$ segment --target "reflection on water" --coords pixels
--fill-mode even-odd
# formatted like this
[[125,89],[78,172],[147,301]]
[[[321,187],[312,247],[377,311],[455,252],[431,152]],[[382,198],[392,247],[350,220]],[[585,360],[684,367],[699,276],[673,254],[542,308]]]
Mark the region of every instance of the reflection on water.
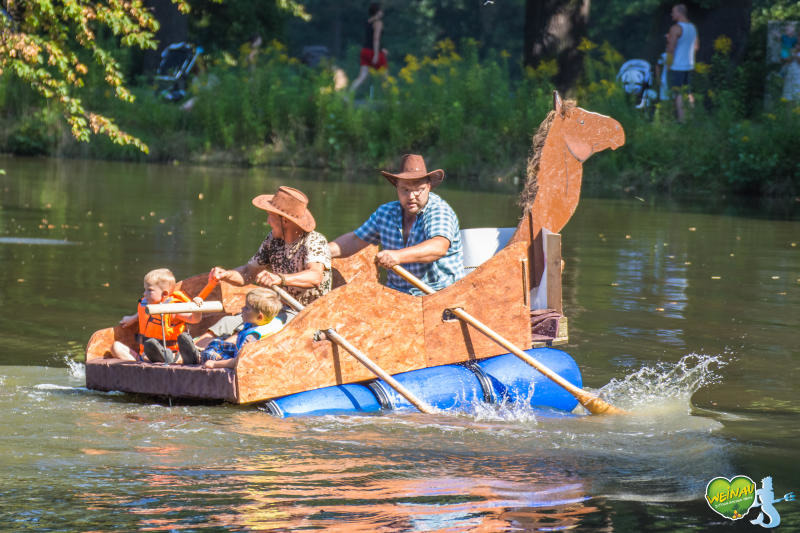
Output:
[[[415,413],[278,420],[256,408],[183,404],[172,407],[143,398],[86,390],[80,357],[91,333],[131,312],[145,271],[168,265],[180,278],[206,270],[212,265],[235,266],[248,259],[268,229],[249,199],[289,182],[309,193],[320,231],[332,237],[357,227],[392,192],[382,178],[320,180],[314,173],[15,159],[2,161],[7,174],[0,177],[0,365],[0,494],[0,523],[8,530],[126,531],[144,529],[289,530],[323,528],[343,530],[460,531],[534,530],[639,531],[710,528],[720,524],[701,497],[708,479],[721,475],[773,476],[778,487],[799,478],[797,447],[797,334],[800,316],[800,222],[709,212],[703,207],[584,198],[564,233],[564,307],[570,319],[570,344],[564,347],[579,362],[586,385],[632,413],[626,417],[558,417],[512,405],[477,405],[474,414],[424,416]],[[461,216],[462,227],[513,226],[519,218],[513,195],[461,189],[446,181],[440,191]],[[800,527],[800,506],[780,510],[784,528]]]
[[[403,531],[614,528],[627,523],[617,515],[617,502],[692,502],[708,480],[730,463],[725,440],[714,434],[723,426],[714,419],[690,415],[689,398],[694,390],[719,377],[710,358],[690,356],[681,365],[685,375],[671,366],[643,369],[601,391],[616,401],[630,395],[633,414],[627,417],[522,417],[498,407],[495,416],[398,414],[394,415],[277,419],[258,409],[227,406],[168,406],[134,403],[123,395],[92,392],[82,386],[80,368],[3,367],[0,421],[11,430],[0,436],[0,445],[12,452],[0,460],[0,478],[11,497],[0,504],[0,517],[7,523],[22,523],[30,507],[38,509],[37,525],[43,529],[67,522],[77,528],[90,522],[120,529],[191,528],[200,525],[230,530],[324,528],[361,531],[384,529]],[[34,499],[20,497],[30,478],[50,471]],[[48,491],[62,496],[39,508]]]

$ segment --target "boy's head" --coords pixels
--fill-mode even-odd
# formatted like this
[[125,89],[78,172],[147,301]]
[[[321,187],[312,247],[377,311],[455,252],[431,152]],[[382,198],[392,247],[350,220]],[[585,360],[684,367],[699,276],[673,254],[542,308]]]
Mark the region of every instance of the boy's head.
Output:
[[175,277],[169,269],[163,268],[150,271],[144,277],[144,296],[148,303],[160,303],[172,293],[175,287],[176,283]]
[[242,314],[244,322],[253,323],[257,325],[262,325],[267,323],[275,317],[281,310],[282,304],[276,292],[271,289],[265,288],[257,288],[248,292],[246,296],[246,304],[242,309]]

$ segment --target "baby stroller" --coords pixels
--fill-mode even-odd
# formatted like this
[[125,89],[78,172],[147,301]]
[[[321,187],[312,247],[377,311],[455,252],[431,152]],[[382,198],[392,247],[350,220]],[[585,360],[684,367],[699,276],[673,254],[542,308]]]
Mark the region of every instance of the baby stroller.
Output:
[[155,79],[158,85],[156,93],[167,101],[176,102],[184,98],[186,94],[187,82],[190,72],[203,49],[184,42],[170,44],[162,51],[161,60],[156,72]]
[[653,74],[651,66],[648,61],[641,59],[632,59],[624,62],[615,78],[621,83],[624,90],[627,94],[634,95],[639,102],[636,106],[637,109],[647,108],[657,100],[658,95],[653,88]]

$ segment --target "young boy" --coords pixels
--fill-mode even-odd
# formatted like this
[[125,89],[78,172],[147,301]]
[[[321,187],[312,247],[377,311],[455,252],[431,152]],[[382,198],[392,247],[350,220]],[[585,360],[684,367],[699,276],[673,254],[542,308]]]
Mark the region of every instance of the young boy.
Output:
[[205,368],[234,368],[237,355],[244,344],[267,337],[281,330],[284,324],[276,315],[281,311],[282,304],[277,294],[273,290],[266,288],[257,288],[248,292],[246,296],[246,303],[241,312],[244,323],[242,329],[237,335],[233,335],[224,340],[218,338],[213,340],[201,353],[196,347],[191,336],[186,332],[178,336],[178,345],[182,360],[186,364],[193,364],[202,363]]
[[[176,282],[174,275],[169,269],[162,268],[148,272],[144,277],[144,291],[143,298],[139,300],[136,314],[125,316],[118,322],[121,326],[126,327],[138,322],[138,332],[136,336],[138,350],[134,350],[119,341],[114,342],[111,349],[112,355],[116,358],[132,361],[146,361],[171,363],[175,361],[174,353],[177,349],[177,338],[185,329],[187,323],[198,323],[202,317],[201,313],[191,313],[156,315],[147,315],[146,308],[148,304],[191,302],[188,296],[179,290],[175,290]],[[162,341],[166,340],[167,351],[163,346]]]

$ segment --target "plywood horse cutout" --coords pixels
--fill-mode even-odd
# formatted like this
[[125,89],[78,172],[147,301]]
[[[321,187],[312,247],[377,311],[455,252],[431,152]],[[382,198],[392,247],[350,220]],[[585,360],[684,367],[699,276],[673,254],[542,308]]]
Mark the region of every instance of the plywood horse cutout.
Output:
[[521,194],[520,203],[523,209],[523,219],[513,240],[527,239],[531,243],[532,285],[538,285],[543,271],[544,263],[542,248],[541,229],[545,228],[554,233],[560,232],[574,213],[580,197],[583,163],[593,154],[609,148],[616,149],[625,143],[625,135],[622,126],[610,117],[582,109],[572,100],[563,101],[557,91],[553,92],[553,107],[533,137],[531,154],[528,160],[526,184]]

